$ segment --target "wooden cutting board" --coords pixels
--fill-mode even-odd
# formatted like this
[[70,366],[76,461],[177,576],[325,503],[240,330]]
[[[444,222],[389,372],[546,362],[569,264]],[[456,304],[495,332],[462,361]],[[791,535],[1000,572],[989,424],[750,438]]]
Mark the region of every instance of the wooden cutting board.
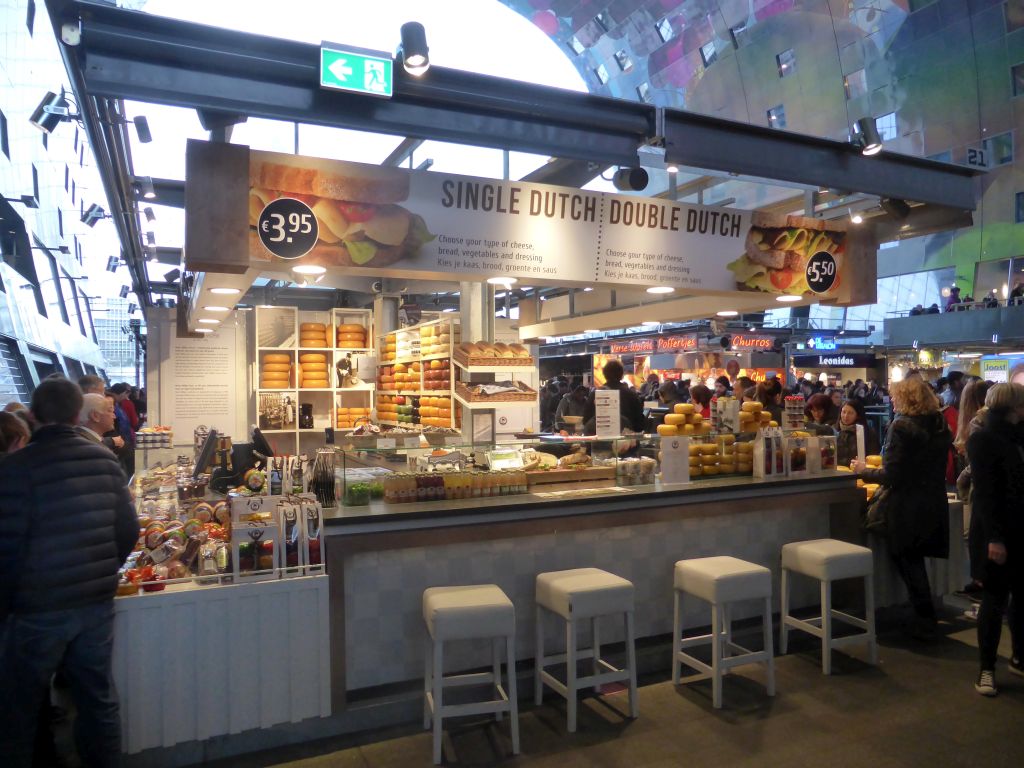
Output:
[[530,470],[526,472],[529,486],[543,485],[568,482],[579,483],[585,482],[594,483],[601,481],[615,481],[616,471],[614,467],[588,467],[583,469]]

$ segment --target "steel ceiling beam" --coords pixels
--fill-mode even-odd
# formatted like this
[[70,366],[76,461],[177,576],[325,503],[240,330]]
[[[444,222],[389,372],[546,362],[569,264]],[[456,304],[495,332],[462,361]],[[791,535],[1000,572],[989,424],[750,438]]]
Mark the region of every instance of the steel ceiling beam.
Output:
[[388,100],[319,88],[319,47],[313,45],[217,28],[76,0],[52,0],[54,18],[81,25],[81,44],[62,47],[70,67],[80,72],[85,92],[95,97],[120,98],[419,138],[508,149],[612,165],[636,164],[638,146],[660,141],[662,131],[668,162],[736,175],[827,187],[839,184],[852,191],[938,205],[965,211],[974,210],[978,191],[973,169],[890,153],[865,158],[850,144],[675,110],[660,111],[649,104],[596,96],[434,66],[419,80],[396,68],[394,97]]

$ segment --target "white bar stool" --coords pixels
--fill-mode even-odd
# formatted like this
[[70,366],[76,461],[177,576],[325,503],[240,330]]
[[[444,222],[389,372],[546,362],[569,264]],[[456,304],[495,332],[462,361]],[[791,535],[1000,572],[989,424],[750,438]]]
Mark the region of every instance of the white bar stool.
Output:
[[[680,684],[682,663],[703,674],[689,676],[681,682],[689,683],[711,678],[713,707],[717,709],[722,706],[722,677],[733,667],[755,663],[765,664],[767,677],[766,689],[769,696],[775,696],[771,601],[772,584],[771,571],[767,568],[729,556],[719,556],[678,561],[675,565],[674,580],[675,593],[672,676],[673,684]],[[732,642],[730,604],[744,600],[762,600],[763,650],[755,652]],[[711,634],[683,638],[682,615],[682,598],[684,593],[700,598],[712,605]],[[709,642],[712,646],[712,662],[709,666],[681,649]]]
[[[597,568],[583,568],[539,574],[536,579],[536,651],[534,684],[535,704],[541,705],[544,683],[567,699],[567,730],[575,733],[577,722],[577,691],[592,686],[598,695],[602,684],[628,680],[630,717],[637,718],[639,714],[637,693],[634,633],[634,587],[630,581]],[[613,614],[624,614],[627,664],[625,669],[616,668],[601,658],[598,618]],[[545,609],[566,620],[566,654],[544,656],[543,618]],[[577,650],[576,622],[591,620],[592,646],[589,650]],[[563,662],[567,665],[567,679],[565,684],[546,671],[544,667]],[[577,660],[593,659],[592,675],[577,677]]]
[[[515,613],[513,604],[498,586],[490,584],[429,588],[423,592],[423,613],[429,635],[425,644],[424,708],[424,729],[429,729],[433,722],[433,763],[440,764],[442,754],[443,718],[494,712],[496,720],[501,721],[503,712],[509,712],[513,754],[519,754],[519,738],[514,639],[515,635]],[[445,641],[492,638],[492,672],[443,676],[443,647]],[[443,703],[443,689],[449,686],[493,683],[496,698],[486,701],[452,705]],[[501,638],[505,640],[508,693],[501,685],[500,662]]]
[[[780,654],[786,654],[788,645],[788,632],[790,627],[804,631],[821,639],[822,649],[822,670],[825,675],[831,674],[831,649],[853,644],[868,643],[870,664],[877,665],[878,651],[875,628],[872,551],[868,548],[833,539],[819,539],[785,544],[782,548]],[[790,572],[802,574],[820,581],[821,615],[804,621],[789,615],[789,584]],[[834,580],[863,577],[865,594],[865,618],[861,619],[846,613],[832,609],[831,586]],[[832,622],[834,618],[866,631],[838,638],[833,637]]]

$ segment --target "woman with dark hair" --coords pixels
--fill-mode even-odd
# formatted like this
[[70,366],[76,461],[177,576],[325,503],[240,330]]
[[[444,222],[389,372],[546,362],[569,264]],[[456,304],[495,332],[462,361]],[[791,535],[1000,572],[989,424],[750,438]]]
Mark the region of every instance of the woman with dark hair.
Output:
[[830,422],[828,417],[832,403],[831,397],[823,393],[817,393],[810,397],[804,409],[806,420],[805,428],[814,434],[827,436],[834,435],[832,425],[834,421]]
[[862,401],[858,399],[851,399],[844,403],[840,412],[840,416],[835,426],[837,434],[837,460],[839,465],[848,466],[853,460],[858,458],[856,435],[856,428],[859,424],[864,429],[865,455],[878,455],[880,448],[878,434],[866,421],[865,409]]
[[891,557],[907,588],[916,617],[908,630],[918,640],[935,636],[937,619],[924,557],[948,558],[949,544],[948,505],[945,487],[946,456],[952,442],[952,436],[939,409],[939,401],[927,383],[919,376],[913,376],[893,385],[891,394],[896,417],[889,428],[883,453],[883,467],[873,470],[856,460],[850,466],[866,481],[884,485],[885,537]]
[[966,443],[971,468],[973,514],[978,518],[982,540],[985,544],[986,561],[982,573],[982,601],[978,616],[978,638],[980,658],[980,673],[974,688],[984,696],[996,696],[994,672],[1003,618],[1011,596],[1015,606],[1008,618],[1010,630],[1012,656],[1009,663],[1009,672],[1024,677],[1024,585],[1024,424],[1024,385],[1010,383],[994,385],[986,395],[987,414],[983,428],[974,432]]
[[973,378],[967,384],[961,394],[958,416],[958,425],[954,446],[958,459],[958,465],[968,464],[959,472],[956,482],[958,496],[964,503],[964,523],[968,538],[968,553],[970,582],[966,584],[963,591],[969,595],[980,593],[982,588],[982,575],[987,556],[987,544],[983,537],[977,517],[973,514],[972,503],[973,477],[967,458],[966,446],[970,436],[983,427],[987,413],[985,406],[986,395],[992,384],[979,378]]
[[696,407],[705,419],[710,419],[711,412],[710,407],[712,392],[708,387],[703,384],[697,384],[690,388],[691,401]]
[[782,393],[782,388],[778,379],[774,378],[758,383],[756,387],[755,399],[760,402],[764,410],[767,410],[771,415],[771,419],[778,424],[782,425],[782,406],[780,400]]

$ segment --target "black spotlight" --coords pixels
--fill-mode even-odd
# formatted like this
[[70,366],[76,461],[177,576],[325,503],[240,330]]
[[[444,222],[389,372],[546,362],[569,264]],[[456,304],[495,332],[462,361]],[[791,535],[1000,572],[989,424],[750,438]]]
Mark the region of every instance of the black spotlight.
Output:
[[896,198],[882,198],[880,201],[880,206],[888,215],[897,220],[905,220],[910,214],[910,206],[904,200]]
[[865,117],[856,121],[852,141],[854,145],[861,149],[862,154],[867,156],[874,155],[880,152],[882,148],[882,141],[877,129],[875,119],[871,117]]
[[615,188],[620,191],[640,191],[645,189],[649,182],[649,173],[643,168],[634,168],[625,167],[617,169],[612,178],[612,182]]
[[123,285],[119,292],[119,297],[122,299],[126,299],[130,291],[129,286]]
[[138,116],[133,120],[138,138],[141,143],[150,143],[153,139],[151,131],[148,123],[148,119],[144,116]]
[[89,227],[92,228],[100,220],[106,217],[105,210],[100,206],[96,204],[91,204],[84,212],[81,217],[81,221]]
[[151,223],[155,221],[156,218],[154,210],[152,207],[147,206],[143,210],[144,215],[147,221]]
[[63,121],[71,118],[69,105],[63,94],[58,95],[48,91],[28,119],[31,124],[48,135]]
[[181,277],[181,273],[179,269],[173,269],[163,275],[166,282],[171,283],[175,282]]
[[420,77],[429,67],[429,58],[424,26],[418,22],[407,22],[401,26],[401,50],[403,67],[410,74]]

